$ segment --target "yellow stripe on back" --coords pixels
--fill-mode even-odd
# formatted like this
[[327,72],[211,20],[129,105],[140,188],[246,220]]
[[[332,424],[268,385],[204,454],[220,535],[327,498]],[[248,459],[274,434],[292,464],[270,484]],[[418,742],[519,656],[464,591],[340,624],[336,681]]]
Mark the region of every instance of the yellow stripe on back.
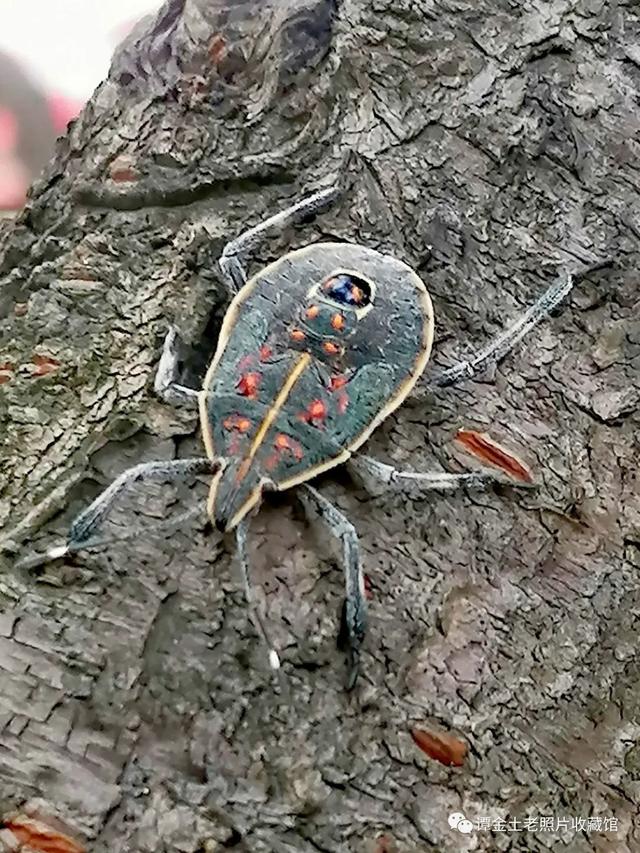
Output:
[[305,352],[300,357],[287,377],[282,387],[256,433],[248,453],[241,464],[236,481],[240,482],[248,472],[252,461],[260,447],[268,431],[277,417],[296,383],[311,360],[311,355]]

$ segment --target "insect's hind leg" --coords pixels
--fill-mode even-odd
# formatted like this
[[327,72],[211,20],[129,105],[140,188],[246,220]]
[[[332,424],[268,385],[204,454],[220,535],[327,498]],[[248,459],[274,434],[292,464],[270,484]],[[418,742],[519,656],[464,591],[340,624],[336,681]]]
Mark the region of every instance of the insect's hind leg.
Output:
[[246,282],[246,274],[243,264],[244,259],[253,250],[270,234],[280,232],[290,225],[317,214],[332,204],[340,194],[340,187],[332,186],[303,198],[289,207],[269,217],[241,234],[225,245],[219,263],[225,283],[231,294],[236,293]]
[[255,627],[269,651],[269,663],[272,670],[276,673],[280,668],[280,661],[279,656],[270,639],[265,625],[256,602],[251,577],[249,562],[247,554],[247,522],[243,519],[236,528],[236,541],[238,561],[240,566],[246,599]]
[[491,363],[497,362],[515,347],[523,337],[548,315],[570,292],[574,284],[574,278],[570,273],[565,273],[552,283],[518,320],[492,340],[472,358],[462,361],[439,374],[427,379],[426,386],[431,387],[443,387],[452,385],[460,380],[472,377],[477,371]]
[[396,487],[403,491],[411,492],[415,491],[424,492],[433,490],[438,491],[451,491],[464,487],[483,489],[499,483],[517,487],[531,488],[531,483],[512,479],[490,471],[481,471],[464,473],[400,471],[390,465],[381,462],[369,456],[359,454],[353,456],[349,459],[348,466],[356,472],[366,474],[388,487]]
[[360,650],[366,628],[366,599],[359,543],[355,528],[337,508],[314,488],[306,484],[301,487],[301,500],[306,505],[311,504],[326,523],[333,535],[342,541],[345,579],[346,596],[342,612],[341,630],[339,639],[345,638],[348,652],[347,690],[351,690],[355,685],[359,669]]
[[125,471],[84,510],[74,519],[70,526],[66,542],[42,554],[26,558],[17,563],[16,569],[33,568],[82,549],[108,543],[113,540],[100,539],[98,533],[109,512],[122,493],[137,483],[168,479],[173,481],[199,474],[213,474],[219,469],[219,461],[212,461],[206,458],[187,459],[141,463]]

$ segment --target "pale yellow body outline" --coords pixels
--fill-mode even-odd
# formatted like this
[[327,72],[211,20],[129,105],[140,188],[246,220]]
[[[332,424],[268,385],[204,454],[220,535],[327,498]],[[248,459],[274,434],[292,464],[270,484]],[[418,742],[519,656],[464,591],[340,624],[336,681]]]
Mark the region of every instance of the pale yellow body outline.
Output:
[[[432,301],[424,283],[411,268],[394,258],[395,262],[405,266],[420,293],[425,321],[423,329],[423,349],[416,360],[414,370],[400,386],[397,392],[353,443],[337,456],[274,486],[279,492],[304,482],[346,461],[370,436],[377,426],[402,404],[425,369],[430,356],[434,333],[434,321]],[[242,305],[265,274],[277,267],[287,258],[295,258],[324,246],[333,248],[336,244],[316,243],[284,255],[261,270],[242,287],[230,303],[220,330],[216,352],[208,369],[198,398],[203,440],[208,458],[213,461],[217,459],[213,444],[213,438],[206,403],[215,370],[222,357]],[[259,445],[258,436],[262,439],[277,416],[297,380],[312,359],[306,352],[297,362],[257,433],[251,448],[252,457],[257,451]],[[226,529],[232,530],[259,501],[265,484],[272,483],[268,478],[263,477],[242,506],[229,522]],[[225,466],[221,467],[212,480],[207,505],[208,514],[213,520],[213,509],[218,486]],[[353,273],[364,279],[362,273]]]

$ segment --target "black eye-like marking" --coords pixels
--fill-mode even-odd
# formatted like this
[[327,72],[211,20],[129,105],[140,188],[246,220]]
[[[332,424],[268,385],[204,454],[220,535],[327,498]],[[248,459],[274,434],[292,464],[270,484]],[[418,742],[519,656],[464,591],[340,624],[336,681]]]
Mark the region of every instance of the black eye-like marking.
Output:
[[371,285],[364,280],[350,273],[339,273],[330,278],[322,284],[321,291],[324,295],[339,304],[356,308],[363,308],[371,304],[372,298]]

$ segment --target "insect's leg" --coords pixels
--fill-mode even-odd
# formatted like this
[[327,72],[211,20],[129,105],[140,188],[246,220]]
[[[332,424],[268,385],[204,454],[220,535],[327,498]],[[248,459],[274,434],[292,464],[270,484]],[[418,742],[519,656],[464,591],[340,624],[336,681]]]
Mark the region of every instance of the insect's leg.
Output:
[[193,389],[188,388],[175,381],[179,371],[179,360],[178,355],[179,339],[176,329],[171,327],[166,335],[154,382],[154,392],[171,405],[187,403],[193,405],[197,405],[199,392]]
[[301,498],[304,504],[313,506],[326,523],[335,537],[342,540],[346,594],[342,615],[341,636],[345,636],[349,655],[348,662],[347,689],[351,690],[354,686],[358,675],[360,650],[366,628],[366,599],[359,544],[355,528],[339,510],[313,487],[305,484],[301,488]]
[[29,557],[19,562],[15,568],[32,568],[82,549],[105,543],[97,534],[108,513],[122,493],[135,484],[156,480],[177,480],[204,473],[213,474],[219,469],[220,462],[202,458],[186,459],[143,463],[126,470],[85,509],[71,523],[66,543],[51,549],[43,554]]
[[514,348],[519,341],[554,309],[570,292],[574,283],[574,277],[567,273],[558,278],[530,307],[515,323],[497,336],[475,355],[428,379],[426,384],[431,387],[441,387],[451,385],[462,379],[469,378],[482,368],[491,362],[496,362]]
[[290,225],[317,214],[329,206],[337,198],[341,191],[339,187],[333,186],[307,196],[284,210],[271,216],[227,243],[219,260],[219,264],[226,284],[232,294],[238,291],[246,283],[246,274],[242,260],[263,241],[269,234],[281,231]]
[[516,487],[531,488],[531,483],[515,480],[490,471],[473,472],[458,474],[443,472],[429,472],[399,471],[392,466],[365,455],[355,455],[349,459],[349,466],[357,472],[365,473],[386,485],[400,488],[401,490],[422,492],[431,490],[450,491],[464,487],[479,488],[489,488],[497,483],[505,484]]
[[256,628],[269,651],[269,663],[274,673],[280,669],[280,660],[278,654],[269,638],[265,625],[256,602],[252,584],[246,544],[247,536],[247,522],[243,519],[236,528],[236,538],[238,561],[240,566],[247,604]]

